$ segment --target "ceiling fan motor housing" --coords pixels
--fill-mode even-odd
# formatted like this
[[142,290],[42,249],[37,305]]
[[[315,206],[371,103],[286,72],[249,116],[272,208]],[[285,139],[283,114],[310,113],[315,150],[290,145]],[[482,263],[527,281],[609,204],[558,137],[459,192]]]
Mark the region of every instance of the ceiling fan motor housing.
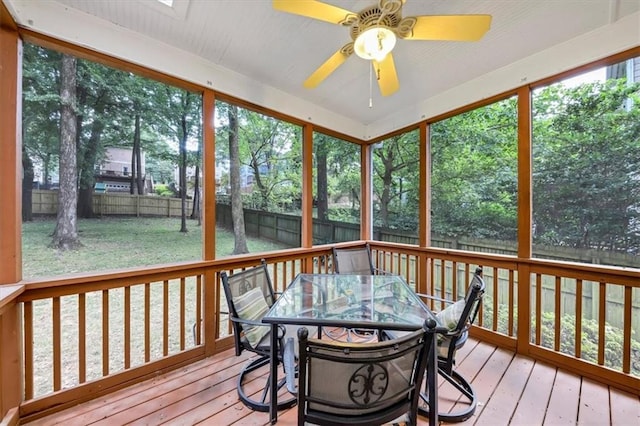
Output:
[[380,0],[379,5],[366,8],[358,13],[347,16],[341,24],[345,26],[350,26],[350,36],[355,41],[360,34],[372,27],[385,27],[396,33],[400,36],[403,35],[398,32],[398,27],[401,23],[402,19],[402,0]]

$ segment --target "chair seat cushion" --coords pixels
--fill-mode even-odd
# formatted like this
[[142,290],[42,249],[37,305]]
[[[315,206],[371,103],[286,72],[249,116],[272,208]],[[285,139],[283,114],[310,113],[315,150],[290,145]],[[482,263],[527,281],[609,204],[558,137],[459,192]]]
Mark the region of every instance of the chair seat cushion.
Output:
[[[269,309],[262,291],[259,287],[257,287],[234,299],[234,303],[239,319],[254,321],[260,321]],[[251,346],[254,347],[267,335],[270,329],[269,325],[259,326],[243,324],[243,329],[245,337]]]

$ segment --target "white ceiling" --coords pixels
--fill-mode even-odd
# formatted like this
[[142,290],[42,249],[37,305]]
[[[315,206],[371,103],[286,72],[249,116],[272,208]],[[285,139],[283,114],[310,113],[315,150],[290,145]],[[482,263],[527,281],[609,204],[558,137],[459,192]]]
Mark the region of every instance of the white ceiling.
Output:
[[[413,41],[399,40],[393,52],[400,83],[399,91],[388,97],[381,97],[373,81],[373,108],[369,108],[369,63],[354,55],[315,89],[304,89],[302,83],[316,68],[350,39],[348,28],[274,10],[270,0],[174,0],[173,10],[154,0],[3,0],[19,25],[157,69],[273,109],[362,138],[369,138],[447,110],[602,57],[640,44],[640,0],[406,0],[402,15],[490,14],[493,18],[491,28],[481,41],[472,42]],[[331,4],[356,12],[375,4],[377,0],[326,0]]]

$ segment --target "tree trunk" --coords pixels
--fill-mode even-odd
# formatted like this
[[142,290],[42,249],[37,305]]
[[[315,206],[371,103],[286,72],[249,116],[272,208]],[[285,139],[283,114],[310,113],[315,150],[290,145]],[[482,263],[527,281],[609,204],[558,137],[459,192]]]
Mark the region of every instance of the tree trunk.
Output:
[[240,166],[238,131],[238,112],[237,107],[230,105],[228,113],[229,123],[229,147],[231,204],[234,238],[235,240],[233,254],[241,254],[249,252],[246,239],[244,216],[243,205],[241,195]]
[[26,152],[24,145],[22,146],[22,164],[23,168],[22,191],[22,221],[24,222],[33,220],[32,213],[32,193],[34,173],[33,164]]
[[183,114],[182,121],[182,136],[180,140],[180,147],[179,145],[180,153],[179,182],[181,202],[181,225],[180,232],[184,233],[188,232],[186,224],[186,210],[187,188],[187,179],[186,175],[187,163],[187,151],[186,147],[187,139],[186,135],[187,133],[187,127],[186,118]]
[[317,218],[321,220],[328,220],[329,217],[328,212],[328,193],[327,170],[327,152],[325,143],[321,142],[318,146],[316,153],[317,171]]
[[198,219],[200,216],[200,201],[199,178],[199,172],[200,174],[199,164],[196,164],[195,170],[194,183],[194,193],[192,206],[192,210],[190,218],[193,219]]
[[[97,98],[93,106],[94,111],[90,134],[89,138],[83,149],[79,137],[82,131],[84,121],[82,116],[78,115],[76,131],[78,135],[77,155],[81,156],[78,162],[79,168],[78,217],[85,218],[91,218],[96,217],[93,208],[93,198],[95,182],[95,171],[97,160],[98,152],[101,145],[101,138],[105,127],[104,120],[106,106],[104,92],[102,92]],[[81,90],[78,105],[87,105],[87,95],[86,90]]]
[[61,106],[60,129],[60,149],[59,172],[60,186],[58,194],[58,209],[56,226],[51,245],[53,247],[65,250],[76,248],[80,246],[77,230],[77,201],[78,193],[77,180],[78,176],[77,167],[77,157],[76,144],[77,124],[75,108],[76,100],[76,58],[63,54],[60,75],[60,100]]
[[135,157],[135,169],[133,165],[131,170],[135,177],[135,181],[137,188],[137,195],[144,195],[144,189],[142,172],[141,155],[140,116],[140,114],[136,114],[135,121],[134,151],[133,153]]
[[[134,195],[136,191],[135,177],[136,165],[136,160],[137,134],[137,129],[138,128],[134,129],[134,134],[131,155],[130,168],[131,172],[129,180],[130,187],[129,192],[130,190],[130,195]],[[137,115],[136,118],[137,120]]]
[[[93,210],[93,199],[95,180],[95,167],[97,159],[98,148],[101,142],[100,141],[104,128],[104,124],[100,118],[96,118],[91,126],[91,134],[84,153],[84,158],[80,163],[84,165],[80,174],[78,200],[78,217],[85,218],[92,218],[96,216]],[[98,111],[97,116],[102,115]]]

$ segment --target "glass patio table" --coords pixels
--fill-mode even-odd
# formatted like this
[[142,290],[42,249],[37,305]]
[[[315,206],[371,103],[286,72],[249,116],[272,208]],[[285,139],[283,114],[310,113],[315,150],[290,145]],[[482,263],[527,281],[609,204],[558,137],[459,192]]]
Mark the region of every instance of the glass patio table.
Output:
[[[278,348],[277,329],[279,325],[297,325],[317,328],[320,337],[322,327],[339,327],[370,330],[395,330],[414,331],[423,326],[426,319],[431,318],[437,322],[435,316],[400,275],[351,275],[329,274],[298,274],[293,281],[274,303],[262,321],[271,324],[271,348]],[[437,399],[435,381],[437,373],[436,366],[435,345],[431,346],[430,357],[427,367],[427,382],[430,406],[430,424],[437,424]],[[277,380],[278,350],[272,350],[271,355],[270,416],[272,425],[277,421]]]

